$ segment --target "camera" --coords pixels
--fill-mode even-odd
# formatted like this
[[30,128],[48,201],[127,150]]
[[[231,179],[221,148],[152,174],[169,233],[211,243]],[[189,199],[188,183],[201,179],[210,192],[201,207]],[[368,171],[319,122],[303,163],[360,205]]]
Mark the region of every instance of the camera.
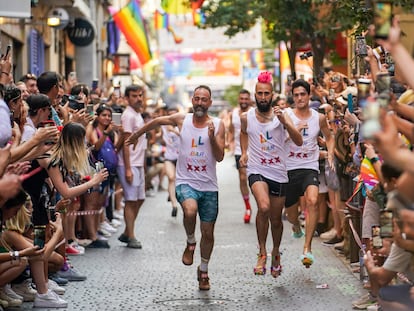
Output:
[[307,51],[309,52],[306,52],[300,55],[300,59],[303,60],[308,59],[308,58],[313,56],[313,55],[312,51]]

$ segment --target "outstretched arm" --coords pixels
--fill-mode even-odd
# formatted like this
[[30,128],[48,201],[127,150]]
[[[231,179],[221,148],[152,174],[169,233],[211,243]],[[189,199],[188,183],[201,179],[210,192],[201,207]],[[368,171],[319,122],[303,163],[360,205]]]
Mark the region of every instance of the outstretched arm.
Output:
[[177,113],[170,116],[168,116],[158,117],[154,119],[147,123],[137,131],[131,134],[125,142],[126,146],[130,145],[134,145],[134,150],[135,148],[139,137],[143,135],[144,133],[148,131],[156,128],[162,125],[166,125],[177,126],[181,129],[182,122],[185,116],[186,115],[179,113]]

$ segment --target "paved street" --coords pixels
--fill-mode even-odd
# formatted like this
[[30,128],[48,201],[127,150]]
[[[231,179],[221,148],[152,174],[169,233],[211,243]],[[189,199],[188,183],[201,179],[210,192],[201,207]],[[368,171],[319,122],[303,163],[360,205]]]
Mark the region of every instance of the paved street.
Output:
[[[299,259],[304,239],[296,240],[291,237],[290,225],[285,222],[284,234],[281,249],[283,253],[282,258],[283,274],[277,279],[273,279],[269,273],[264,276],[255,276],[252,271],[256,261],[257,247],[254,223],[247,225],[242,222],[243,214],[243,202],[238,189],[237,174],[232,156],[226,156],[225,160],[219,164],[220,210],[216,228],[215,247],[209,267],[211,290],[206,292],[199,292],[196,276],[196,270],[200,261],[199,248],[196,249],[195,262],[193,266],[188,267],[181,264],[181,256],[186,243],[181,211],[176,219],[172,218],[167,200],[167,192],[158,192],[158,196],[148,198],[142,208],[137,225],[138,238],[144,246],[141,250],[128,249],[116,239],[122,228],[110,240],[111,248],[107,250],[88,250],[84,256],[72,257],[72,261],[79,270],[87,274],[88,278],[85,282],[71,283],[66,287],[67,292],[64,297],[69,303],[69,310],[310,310],[314,311],[333,310],[352,310],[351,301],[359,297],[363,291],[356,274],[352,274],[341,258],[331,249],[321,245],[319,238],[315,238],[313,251],[317,262],[308,270],[303,267]],[[317,289],[316,286],[323,283],[328,284],[329,289]],[[24,308],[30,309],[31,304],[25,303]],[[197,230],[197,241],[200,236]]]

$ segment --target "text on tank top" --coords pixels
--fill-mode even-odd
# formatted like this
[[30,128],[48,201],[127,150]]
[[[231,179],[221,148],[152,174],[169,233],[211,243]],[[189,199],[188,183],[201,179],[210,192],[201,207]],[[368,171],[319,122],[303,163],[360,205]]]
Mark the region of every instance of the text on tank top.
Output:
[[[216,173],[216,161],[213,155],[210,140],[208,134],[208,127],[200,128],[193,127],[193,113],[188,113],[184,119],[180,134],[180,152],[177,161],[176,185],[187,184],[193,188],[200,191],[218,191],[218,187]],[[217,134],[220,123],[219,118],[213,118],[215,129],[215,135]]]
[[248,154],[247,175],[255,174],[259,174],[271,180],[281,183],[286,183],[288,180],[286,165],[286,153],[284,149],[284,146],[287,135],[283,126],[276,116],[271,122],[263,123],[258,121],[255,113],[255,109],[250,109],[247,114]]
[[289,138],[286,143],[287,161],[287,170],[302,169],[313,169],[319,172],[319,167],[318,163],[319,157],[319,153],[318,138],[320,130],[319,113],[312,109],[310,109],[311,115],[307,120],[302,120],[297,117],[293,109],[288,111],[288,114],[292,121],[295,128],[298,128],[301,122],[307,122],[307,128],[301,130],[301,133],[303,140],[302,146],[298,146]]

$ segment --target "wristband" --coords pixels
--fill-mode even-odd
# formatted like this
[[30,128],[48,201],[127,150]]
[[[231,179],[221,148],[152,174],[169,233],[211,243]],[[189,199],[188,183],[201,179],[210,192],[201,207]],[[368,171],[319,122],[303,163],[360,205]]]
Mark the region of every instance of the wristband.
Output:
[[369,159],[372,164],[374,164],[379,161],[379,158],[376,156],[374,157],[370,159]]
[[1,74],[4,74],[8,76],[10,75],[10,73],[3,71],[2,70]]

